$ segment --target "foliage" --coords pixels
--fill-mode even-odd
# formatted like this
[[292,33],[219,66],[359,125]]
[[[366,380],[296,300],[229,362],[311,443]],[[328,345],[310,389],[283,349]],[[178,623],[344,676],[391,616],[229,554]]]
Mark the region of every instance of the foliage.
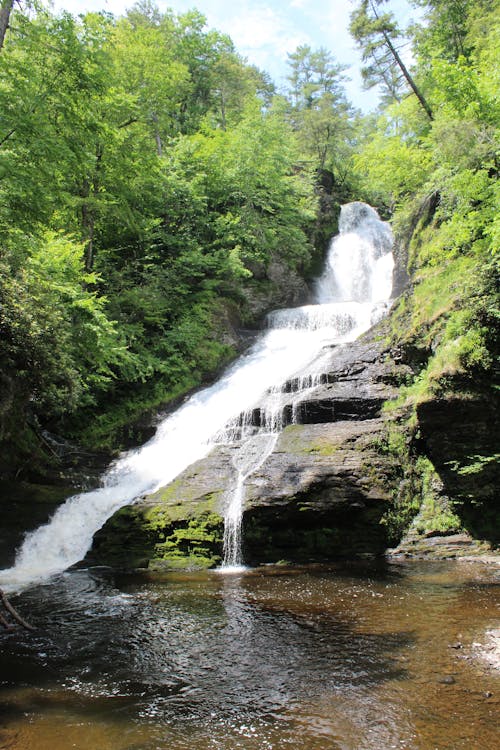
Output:
[[409,88],[415,95],[419,104],[429,119],[433,120],[433,111],[422,89],[404,61],[400,46],[405,41],[393,13],[384,11],[380,8],[387,0],[361,0],[351,15],[350,31],[362,51],[362,60],[370,63],[361,70],[367,88],[380,85],[385,94],[385,99],[401,101],[405,88]]
[[18,236],[14,251],[4,252],[0,267],[0,326],[2,334],[0,344],[3,378],[16,384],[16,408],[28,401],[36,415],[48,414],[57,415],[79,404],[95,404],[96,393],[107,387],[114,377],[116,370],[130,358],[115,327],[104,312],[105,300],[90,289],[97,277],[83,272],[83,247],[58,234],[47,232],[38,238]]
[[[307,276],[314,256],[311,238],[320,246],[334,227],[337,201],[363,197],[394,212],[394,227],[413,229],[420,204],[430,195],[439,195],[438,205],[426,224],[420,224],[409,249],[409,269],[414,278],[414,296],[400,301],[394,320],[433,354],[415,387],[420,394],[445,387],[454,375],[488,377],[496,357],[498,250],[500,236],[498,138],[498,56],[500,29],[497,0],[415,0],[425,11],[425,22],[404,33],[413,44],[414,66],[409,73],[432,110],[432,121],[419,99],[397,84],[388,107],[376,117],[360,120],[346,100],[342,67],[327,50],[302,46],[290,55],[289,92],[278,97],[267,75],[241,59],[228,36],[207,28],[203,14],[163,12],[146,0],[118,19],[104,12],[75,17],[37,5],[27,11],[15,5],[0,53],[0,352],[0,420],[3,438],[15,442],[29,422],[95,443],[113,444],[124,421],[205,382],[236,353],[232,322],[244,317],[245,285],[265,283],[268,266],[275,261]],[[352,28],[370,67],[368,81],[380,80],[386,52],[397,65],[399,25],[380,0],[361,1],[353,13]],[[398,83],[392,71],[386,89]]]
[[2,341],[0,375],[4,390],[0,411],[3,437],[20,441],[24,426],[33,422],[95,445],[116,442],[121,425],[141,410],[165,402],[204,382],[236,353],[230,317],[238,318],[244,283],[255,274],[264,278],[268,264],[277,258],[291,268],[307,268],[312,250],[306,234],[315,216],[312,172],[304,166],[300,147],[268,77],[239,57],[227,35],[207,29],[204,16],[195,10],[180,16],[143,1],[117,20],[109,14],[90,13],[77,18],[38,6],[28,11],[15,7],[0,55],[0,227],[2,247],[0,277]]
[[346,67],[336,62],[331,54],[323,48],[313,51],[309,45],[302,45],[288,56],[290,71],[288,78],[290,84],[289,93],[291,104],[290,118],[303,152],[317,171],[330,170],[338,183],[344,181],[348,172],[353,134],[353,111],[346,97],[343,85],[345,78],[343,74]]
[[[430,126],[409,99],[386,109],[356,160],[357,167],[364,172],[373,192],[395,208],[394,224],[401,236],[407,236],[408,261],[413,280],[412,294],[399,301],[393,320],[394,335],[418,342],[422,349],[432,352],[426,367],[408,391],[408,397],[418,400],[447,388],[456,375],[472,379],[493,373],[498,352],[497,330],[498,320],[498,211],[500,196],[498,182],[498,82],[495,78],[498,67],[498,16],[490,6],[480,0],[457,0],[449,4],[436,0],[421,0],[427,11],[426,25],[413,29],[418,72],[425,84],[435,116]],[[419,207],[426,204],[429,196],[437,196],[432,213],[421,220]]]

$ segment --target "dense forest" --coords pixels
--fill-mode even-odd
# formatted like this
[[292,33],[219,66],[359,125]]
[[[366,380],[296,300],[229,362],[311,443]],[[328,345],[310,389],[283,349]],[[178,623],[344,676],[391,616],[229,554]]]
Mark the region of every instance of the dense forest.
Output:
[[[266,73],[245,62],[227,36],[208,28],[203,14],[164,12],[145,0],[117,19],[108,13],[91,13],[78,17],[52,11],[41,3],[0,1],[0,436],[3,469],[10,476],[40,471],[62,439],[90,449],[118,450],[138,435],[127,431],[146,411],[167,406],[212,377],[245,345],[239,331],[256,327],[267,310],[290,301],[295,279],[310,279],[319,269],[329,237],[335,232],[339,203],[365,199],[394,223],[411,283],[391,318],[393,341],[417,344],[432,354],[416,379],[406,385],[401,399],[413,405],[428,394],[490,382],[497,366],[499,207],[499,81],[500,17],[498,0],[413,0],[422,10],[421,22],[403,30],[384,0],[362,0],[353,5],[350,30],[363,55],[365,85],[380,87],[379,110],[365,117],[348,102],[344,87],[345,68],[329,51],[302,46],[289,55],[288,89],[281,94]],[[477,456],[479,467],[494,457]]]

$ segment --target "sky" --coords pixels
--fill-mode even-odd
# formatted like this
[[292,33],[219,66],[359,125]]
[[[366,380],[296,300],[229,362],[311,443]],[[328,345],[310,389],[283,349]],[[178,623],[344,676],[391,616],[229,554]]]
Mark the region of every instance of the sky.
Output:
[[[349,79],[345,84],[348,97],[355,106],[365,111],[372,109],[377,105],[377,92],[363,90],[359,70],[361,63],[355,44],[348,32],[349,16],[356,4],[355,0],[155,0],[160,10],[170,8],[179,13],[195,8],[204,14],[209,28],[214,28],[229,35],[239,53],[251,63],[268,72],[278,88],[286,87],[287,63],[287,53],[293,52],[299,45],[308,44],[313,50],[323,46],[331,53],[337,62],[350,66],[346,73]],[[133,5],[135,0],[53,0],[55,10],[64,9],[75,15],[89,11],[107,10],[117,16],[122,14]],[[408,0],[390,0],[387,7],[393,10],[402,27],[415,15],[415,10],[410,7]]]

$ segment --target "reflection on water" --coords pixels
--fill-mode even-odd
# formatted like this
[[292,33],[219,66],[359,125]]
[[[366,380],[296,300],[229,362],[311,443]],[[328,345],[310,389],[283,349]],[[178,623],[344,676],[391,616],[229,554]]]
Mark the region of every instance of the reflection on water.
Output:
[[0,748],[49,750],[187,750],[224,749],[265,750],[300,747],[309,750],[423,750],[496,749],[500,699],[500,678],[476,659],[477,645],[498,616],[498,578],[484,567],[450,563],[407,563],[378,568],[341,567],[265,568],[224,577],[215,573],[172,574],[151,580],[112,577],[104,570],[74,571],[23,593],[12,602],[38,625],[36,634],[1,635]]

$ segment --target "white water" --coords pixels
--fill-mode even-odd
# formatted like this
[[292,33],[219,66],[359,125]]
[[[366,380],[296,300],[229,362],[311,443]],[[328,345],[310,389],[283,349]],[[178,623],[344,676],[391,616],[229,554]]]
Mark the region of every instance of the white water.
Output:
[[241,549],[241,523],[243,511],[245,484],[246,479],[261,467],[274,448],[278,437],[278,431],[273,433],[262,432],[245,439],[232,459],[237,473],[236,483],[230,494],[224,517],[225,524],[224,529],[224,551],[223,568],[235,570],[242,567],[243,563]]
[[[42,580],[66,569],[83,558],[91,546],[94,534],[117,509],[167,484],[192,463],[208,454],[216,443],[237,441],[239,446],[235,464],[237,479],[226,512],[226,565],[241,565],[239,540],[245,480],[260,467],[272,450],[277,433],[284,425],[284,404],[291,405],[293,416],[296,402],[305,396],[304,389],[315,388],[321,371],[321,353],[326,345],[354,340],[383,313],[391,292],[392,258],[392,236],[389,228],[368,205],[355,203],[342,207],[339,236],[332,242],[325,271],[316,288],[317,304],[271,313],[268,328],[248,353],[240,358],[214,385],[195,394],[179,409],[160,424],[154,437],[142,447],[127,454],[113,465],[103,478],[103,488],[71,497],[58,509],[48,524],[27,535],[11,569],[0,571],[0,585],[9,590]],[[255,408],[260,408],[260,427],[251,426]],[[292,378],[293,394],[284,392],[283,385]]]

